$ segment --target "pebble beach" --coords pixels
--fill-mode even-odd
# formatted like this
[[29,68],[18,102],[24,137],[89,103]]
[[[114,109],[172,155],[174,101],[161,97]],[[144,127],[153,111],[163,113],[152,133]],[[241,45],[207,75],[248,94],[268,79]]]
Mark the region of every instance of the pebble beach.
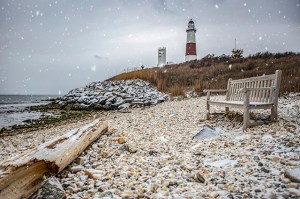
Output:
[[[57,176],[65,191],[68,198],[202,198],[300,198],[300,184],[287,176],[287,172],[300,167],[300,151],[299,116],[300,94],[291,94],[285,97],[281,97],[279,101],[279,121],[249,128],[245,131],[242,130],[242,111],[237,109],[232,109],[228,115],[218,114],[213,114],[210,120],[205,120],[206,108],[206,97],[200,97],[168,101],[154,106],[122,110],[99,112],[95,117],[108,122],[109,126],[108,132],[93,143],[70,165]],[[0,152],[0,160],[6,159],[60,135],[69,130],[80,127],[92,121],[93,119],[79,121],[71,124],[19,135],[0,137],[0,148],[6,149]],[[213,136],[202,136],[194,137],[207,124],[215,130]],[[269,110],[263,111],[254,111],[255,117],[259,119],[269,116]],[[224,112],[224,108],[212,106],[210,111],[218,113]],[[213,96],[219,100],[225,96]]]

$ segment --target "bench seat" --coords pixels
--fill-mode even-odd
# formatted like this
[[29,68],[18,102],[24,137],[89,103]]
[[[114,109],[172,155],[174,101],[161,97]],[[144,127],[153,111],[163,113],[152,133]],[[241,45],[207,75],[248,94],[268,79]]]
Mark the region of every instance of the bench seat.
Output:
[[[226,106],[235,107],[240,107],[244,106],[244,103],[241,101],[213,101],[209,100],[208,102],[211,104],[217,104]],[[267,109],[271,107],[275,103],[259,102],[249,102],[249,108],[252,109],[264,109],[263,107],[267,107],[265,109]]]

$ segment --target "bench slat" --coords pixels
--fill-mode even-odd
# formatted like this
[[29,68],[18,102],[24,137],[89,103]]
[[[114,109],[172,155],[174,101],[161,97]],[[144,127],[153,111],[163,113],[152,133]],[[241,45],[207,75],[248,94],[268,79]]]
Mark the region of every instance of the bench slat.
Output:
[[[243,102],[239,101],[208,101],[209,104],[215,104],[224,106],[235,107],[243,107]],[[258,103],[254,102],[250,102],[249,104],[249,108],[252,109],[264,109],[264,108],[266,109],[271,107],[272,105],[273,107],[273,103],[264,103],[260,102]]]
[[273,75],[266,75],[255,77],[248,78],[242,79],[233,80],[231,81],[234,85],[234,83],[251,82],[255,81],[266,80],[275,79],[275,74],[271,74]]

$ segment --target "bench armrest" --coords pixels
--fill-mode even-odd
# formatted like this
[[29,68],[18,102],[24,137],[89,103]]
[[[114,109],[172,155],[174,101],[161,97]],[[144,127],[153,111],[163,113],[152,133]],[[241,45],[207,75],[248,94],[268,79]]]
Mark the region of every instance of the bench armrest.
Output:
[[218,92],[227,92],[227,89],[209,89],[207,90],[203,90],[204,94],[205,93],[211,92],[209,93]]

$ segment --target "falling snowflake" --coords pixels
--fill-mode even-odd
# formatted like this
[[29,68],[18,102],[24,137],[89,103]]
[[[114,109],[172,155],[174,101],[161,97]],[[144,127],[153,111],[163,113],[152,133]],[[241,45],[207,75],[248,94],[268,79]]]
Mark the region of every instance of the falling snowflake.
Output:
[[40,12],[38,11],[36,11],[36,15],[39,16]]
[[244,3],[244,6],[247,6],[247,3]]
[[215,7],[217,9],[220,7],[216,4]]
[[251,11],[251,9],[248,9],[249,14]]
[[232,64],[229,64],[229,68],[231,71],[232,65]]
[[61,90],[59,90],[58,93],[58,95],[61,95]]
[[92,65],[94,66],[91,66],[91,71],[95,72],[96,70],[96,65]]
[[73,75],[70,73],[67,75],[70,77]]
[[262,37],[260,35],[259,40],[262,40]]

